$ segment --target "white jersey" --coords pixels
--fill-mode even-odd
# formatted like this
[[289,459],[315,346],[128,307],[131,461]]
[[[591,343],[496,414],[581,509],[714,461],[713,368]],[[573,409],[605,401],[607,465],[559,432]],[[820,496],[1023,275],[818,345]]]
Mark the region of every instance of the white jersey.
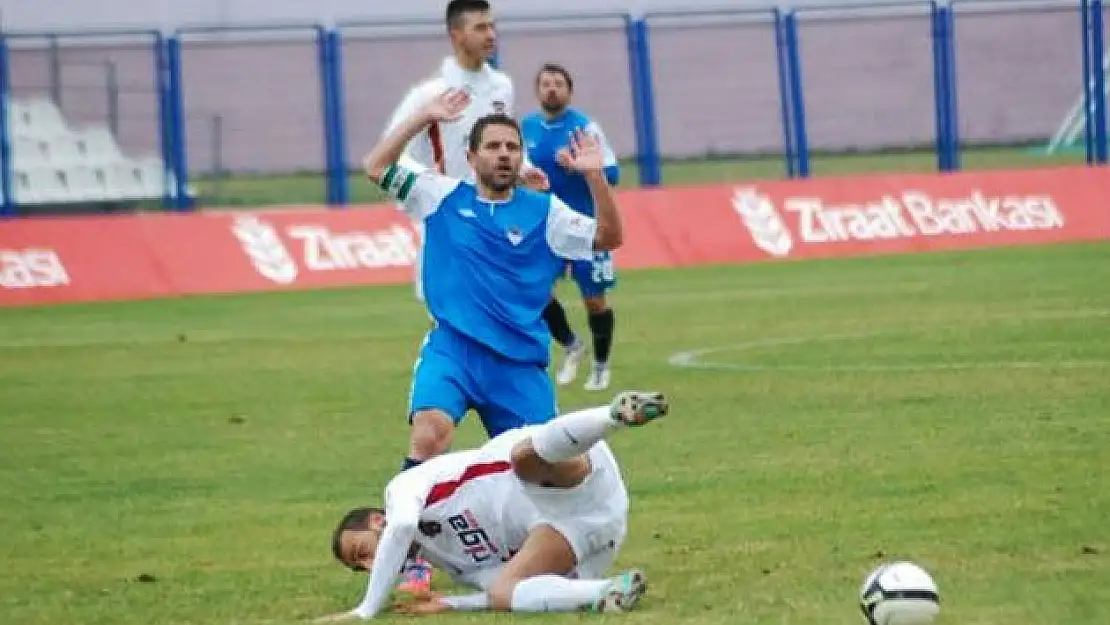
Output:
[[[428,102],[448,89],[462,89],[470,93],[470,103],[459,119],[452,122],[434,123],[414,137],[407,145],[399,160],[400,164],[414,171],[433,169],[446,176],[463,180],[473,180],[473,172],[467,159],[469,133],[478,119],[489,114],[499,113],[514,116],[514,88],[511,78],[507,74],[484,63],[481,69],[474,71],[463,69],[454,57],[446,57],[437,71],[430,77],[411,88],[393,113],[383,134],[387,134],[412,115]],[[423,299],[421,290],[422,252],[415,259],[414,286],[417,297]],[[423,241],[423,222],[415,221],[413,226]],[[525,155],[524,168],[533,168]]]
[[508,75],[486,64],[476,71],[470,71],[461,67],[454,57],[447,57],[433,75],[412,88],[395,110],[385,130],[386,135],[427,103],[448,89],[460,89],[468,92],[472,101],[457,121],[431,124],[408,143],[402,155],[401,164],[416,170],[432,168],[449,177],[467,179],[473,177],[467,158],[468,136],[476,121],[481,117],[495,113],[513,114],[514,87]]
[[504,564],[519,550],[531,529],[539,525],[549,525],[564,535],[575,552],[578,562],[575,577],[601,580],[624,540],[629,499],[615,459],[604,440],[590,449],[591,473],[580,486],[570,489],[544,488],[523,483],[512,470],[511,453],[515,444],[543,425],[508,430],[476,450],[445,453],[399,474],[385,487],[386,529],[379,544],[366,597],[356,611],[365,618],[378,613],[413,542],[436,568],[449,573],[455,583],[486,591],[492,585]]

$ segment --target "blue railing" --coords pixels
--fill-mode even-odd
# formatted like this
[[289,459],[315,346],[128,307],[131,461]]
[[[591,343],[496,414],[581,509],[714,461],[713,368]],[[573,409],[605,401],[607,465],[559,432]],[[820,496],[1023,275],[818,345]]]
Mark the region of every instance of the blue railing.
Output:
[[[149,37],[153,61],[159,148],[168,176],[162,203],[177,210],[191,210],[188,131],[188,69],[182,63],[182,45],[200,36],[245,37],[295,33],[310,35],[315,46],[322,127],[324,199],[329,206],[344,206],[350,202],[349,173],[357,164],[350,157],[349,87],[344,72],[344,45],[347,33],[359,28],[398,29],[413,27],[440,28],[436,20],[399,20],[366,22],[341,22],[329,28],[319,24],[269,24],[250,26],[188,26],[167,35],[156,31],[41,33],[0,33],[0,119],[9,120],[12,90],[12,41],[37,37],[56,42],[58,37],[98,37],[128,33]],[[631,121],[641,186],[661,185],[664,151],[661,147],[655,54],[653,38],[659,25],[675,19],[713,18],[718,15],[753,19],[773,26],[773,50],[784,175],[789,178],[808,178],[812,171],[804,39],[798,24],[812,12],[862,10],[873,11],[885,5],[873,3],[815,9],[714,12],[668,11],[642,15],[606,14],[510,17],[500,20],[506,25],[550,31],[549,20],[595,21],[604,29],[620,29],[626,45],[628,82],[631,95]],[[929,20],[936,164],[939,172],[957,171],[961,167],[959,95],[956,73],[957,64],[956,33],[961,18],[948,2],[920,3]],[[1075,70],[1082,86],[1083,110],[1092,123],[1085,125],[1083,145],[1087,164],[1106,164],[1108,155],[1102,0],[1081,0],[1078,9],[1080,40],[1072,44],[1081,50],[1082,66]],[[11,124],[0,123],[0,215],[15,215]],[[517,77],[518,100],[532,85]],[[969,0],[958,5],[987,4],[981,0]],[[738,79],[722,72],[721,81]],[[405,37],[403,31],[383,37]],[[511,49],[499,54],[512,56]],[[389,94],[394,102],[400,94]],[[393,59],[380,60],[388,66]]]

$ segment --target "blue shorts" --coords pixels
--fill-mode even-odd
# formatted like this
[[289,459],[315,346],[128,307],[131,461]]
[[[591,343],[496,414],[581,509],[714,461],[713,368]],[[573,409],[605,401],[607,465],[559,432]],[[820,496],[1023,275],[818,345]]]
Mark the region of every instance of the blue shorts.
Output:
[[571,261],[570,266],[571,277],[577,285],[583,298],[589,298],[601,296],[614,287],[616,283],[615,271],[610,251],[595,251],[593,260],[581,260]]
[[414,413],[435,408],[444,412],[458,425],[470,408],[477,412],[489,437],[494,437],[510,429],[547,422],[556,416],[558,412],[554,387],[545,366],[538,363],[523,363],[510,360],[482,345],[448,328],[440,326],[433,329],[426,338],[415,367],[410,394],[409,421]]

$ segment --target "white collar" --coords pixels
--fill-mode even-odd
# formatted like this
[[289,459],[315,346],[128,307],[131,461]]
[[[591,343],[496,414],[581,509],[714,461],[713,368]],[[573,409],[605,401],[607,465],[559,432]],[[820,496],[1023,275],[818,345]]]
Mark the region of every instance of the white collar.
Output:
[[479,70],[473,71],[462,68],[458,63],[454,56],[449,56],[444,58],[441,68],[441,73],[446,82],[450,85],[465,85],[488,80],[491,68],[488,63],[484,62]]
[[479,191],[476,192],[476,196],[477,200],[484,204],[489,205],[492,211],[495,206],[508,204],[514,197],[515,193],[515,189],[511,189],[508,197],[503,199],[492,199],[483,197]]

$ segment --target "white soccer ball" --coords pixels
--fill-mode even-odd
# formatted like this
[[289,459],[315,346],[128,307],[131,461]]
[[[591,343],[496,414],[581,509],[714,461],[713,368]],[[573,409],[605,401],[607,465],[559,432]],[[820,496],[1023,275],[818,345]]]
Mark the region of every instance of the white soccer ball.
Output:
[[930,575],[921,567],[910,562],[900,561],[881,565],[867,576],[860,590],[860,606],[870,625],[930,625],[939,612],[939,592],[936,584]]

